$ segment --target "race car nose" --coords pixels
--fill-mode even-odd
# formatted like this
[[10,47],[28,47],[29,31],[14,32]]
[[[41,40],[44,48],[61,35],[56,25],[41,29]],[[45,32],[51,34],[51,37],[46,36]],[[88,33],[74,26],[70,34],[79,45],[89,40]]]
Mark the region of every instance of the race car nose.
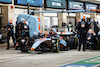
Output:
[[31,48],[31,50],[34,50],[34,48]]

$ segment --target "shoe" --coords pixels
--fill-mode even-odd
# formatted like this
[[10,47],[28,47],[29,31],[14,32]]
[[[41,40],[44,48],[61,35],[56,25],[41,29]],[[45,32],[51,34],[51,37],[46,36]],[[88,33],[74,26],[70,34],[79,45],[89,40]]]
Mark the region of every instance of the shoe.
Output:
[[9,50],[9,48],[5,49],[8,50]]
[[80,51],[79,49],[78,51]]

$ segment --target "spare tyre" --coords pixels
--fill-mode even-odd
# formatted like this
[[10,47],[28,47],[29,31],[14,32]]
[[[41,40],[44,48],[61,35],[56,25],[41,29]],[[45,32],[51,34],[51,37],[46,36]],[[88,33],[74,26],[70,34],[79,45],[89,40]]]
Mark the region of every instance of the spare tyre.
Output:
[[77,49],[77,47],[75,43],[75,39],[74,38],[70,38],[68,41],[68,47],[71,49]]

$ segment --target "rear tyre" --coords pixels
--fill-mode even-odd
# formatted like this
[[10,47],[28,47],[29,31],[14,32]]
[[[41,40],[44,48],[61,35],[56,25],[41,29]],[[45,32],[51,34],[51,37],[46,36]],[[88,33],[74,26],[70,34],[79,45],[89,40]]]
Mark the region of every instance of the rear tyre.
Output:
[[75,43],[75,39],[74,38],[71,38],[70,40],[69,38],[68,45],[70,49],[75,49],[76,47]]

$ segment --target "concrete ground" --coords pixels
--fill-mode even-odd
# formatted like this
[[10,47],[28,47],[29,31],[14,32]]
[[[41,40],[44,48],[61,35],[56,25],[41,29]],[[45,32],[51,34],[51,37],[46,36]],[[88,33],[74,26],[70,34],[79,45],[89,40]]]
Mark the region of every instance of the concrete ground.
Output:
[[[94,57],[100,56],[100,50],[94,50],[96,51],[92,50],[93,51],[88,50],[84,52],[82,51],[78,52],[77,50],[61,51],[60,53],[46,52],[45,52],[41,54],[37,54],[37,53],[33,51],[29,51],[29,53],[21,53],[21,51],[19,50],[14,50],[14,48],[10,48],[10,50],[4,50],[7,48],[3,47],[0,47],[0,67],[57,67],[68,64],[83,60]],[[96,67],[100,67],[98,66],[93,66]]]

